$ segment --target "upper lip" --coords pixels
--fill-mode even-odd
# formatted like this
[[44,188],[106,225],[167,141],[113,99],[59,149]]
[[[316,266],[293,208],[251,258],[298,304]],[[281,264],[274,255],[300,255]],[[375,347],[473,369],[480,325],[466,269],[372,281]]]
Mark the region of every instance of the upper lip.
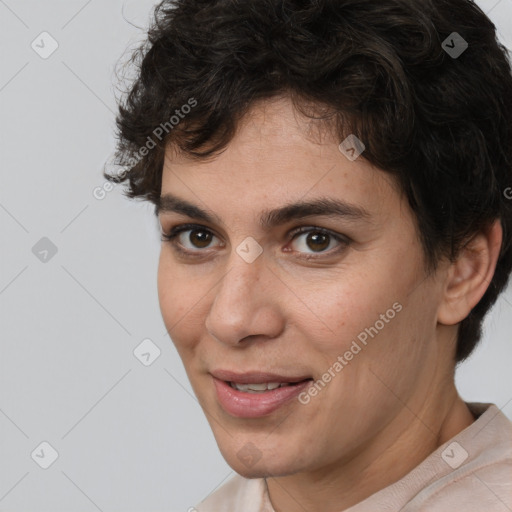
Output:
[[274,382],[281,383],[294,383],[312,378],[309,376],[289,376],[266,372],[256,371],[252,371],[243,373],[239,373],[227,370],[219,369],[209,372],[216,378],[228,382],[233,382],[243,384],[257,384]]

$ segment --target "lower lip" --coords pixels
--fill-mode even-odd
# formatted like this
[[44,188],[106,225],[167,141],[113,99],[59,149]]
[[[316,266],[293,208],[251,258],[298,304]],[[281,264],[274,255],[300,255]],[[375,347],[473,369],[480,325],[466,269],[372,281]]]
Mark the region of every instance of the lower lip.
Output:
[[267,415],[273,412],[298,395],[313,382],[310,380],[295,385],[278,388],[264,392],[254,393],[243,392],[233,388],[226,382],[213,377],[213,379],[220,404],[225,411],[233,416],[244,418],[255,418]]

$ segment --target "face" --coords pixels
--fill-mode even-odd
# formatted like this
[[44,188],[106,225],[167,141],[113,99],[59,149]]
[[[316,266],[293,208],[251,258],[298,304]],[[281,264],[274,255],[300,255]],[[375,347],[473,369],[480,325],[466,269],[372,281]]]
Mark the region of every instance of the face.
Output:
[[[339,141],[330,136],[312,137],[312,125],[296,113],[288,100],[280,99],[257,104],[244,119],[224,153],[208,161],[193,161],[168,149],[163,172],[162,197],[170,194],[181,201],[163,200],[159,218],[163,234],[182,229],[173,238],[162,242],[158,276],[159,299],[164,322],[183,362],[193,388],[208,419],[223,456],[234,470],[247,477],[274,476],[319,470],[385,445],[406,428],[403,407],[423,403],[440,356],[436,336],[436,315],[443,287],[435,276],[426,278],[414,216],[389,175],[365,162],[364,154],[352,162],[338,149]],[[254,385],[237,390],[229,382]],[[186,201],[197,208],[182,208]],[[283,209],[300,202],[302,207]]]

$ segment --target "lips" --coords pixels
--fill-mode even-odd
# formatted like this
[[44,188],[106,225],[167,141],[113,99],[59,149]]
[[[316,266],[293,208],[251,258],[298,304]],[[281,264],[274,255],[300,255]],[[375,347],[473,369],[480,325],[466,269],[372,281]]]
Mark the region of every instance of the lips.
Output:
[[[242,374],[225,370],[217,370],[211,373],[219,404],[229,415],[241,418],[256,418],[268,415],[286,404],[293,403],[293,399],[312,383],[313,379],[307,376],[287,375],[264,372],[247,372]],[[252,393],[249,389],[242,391],[232,384],[237,383],[243,390],[248,384],[255,388],[260,384],[262,389],[263,385],[273,383],[272,389],[263,389]],[[274,389],[275,384],[281,385]]]
[[275,383],[297,383],[311,378],[311,376],[307,375],[298,376],[255,371],[240,373],[234,372],[232,371],[219,369],[211,372],[214,378],[228,382],[233,382],[239,384],[252,384]]

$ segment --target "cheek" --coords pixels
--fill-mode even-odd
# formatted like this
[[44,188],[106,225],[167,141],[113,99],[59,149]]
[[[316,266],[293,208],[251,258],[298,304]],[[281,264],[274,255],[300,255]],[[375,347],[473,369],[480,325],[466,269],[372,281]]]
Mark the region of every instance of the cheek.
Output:
[[[387,269],[376,269],[371,276],[366,272],[358,274],[336,276],[325,286],[314,285],[302,290],[303,296],[308,297],[309,309],[315,314],[301,316],[289,309],[288,314],[300,322],[299,328],[305,335],[310,349],[318,355],[318,364],[314,364],[318,372],[329,371],[351,377],[348,382],[344,379],[344,384],[364,388],[374,383],[379,386],[370,370],[396,376],[397,368],[408,363],[413,372],[427,349],[435,328],[435,310],[428,306],[428,298],[420,293],[410,293],[416,281],[411,270],[409,277],[406,272],[391,272]],[[343,358],[340,363],[339,356]]]
[[168,332],[173,342],[179,350],[187,345],[188,341],[197,338],[194,331],[200,328],[200,323],[196,317],[200,314],[201,302],[201,298],[198,288],[191,283],[190,279],[185,277],[169,260],[169,258],[161,255],[159,263],[157,279],[159,304],[163,321]]
[[396,317],[396,312],[393,308],[393,304],[397,299],[397,295],[391,291],[389,286],[373,286],[367,277],[359,279],[354,278],[349,280],[346,275],[332,280],[329,286],[322,289],[312,289],[304,292],[311,312],[310,317],[314,318],[314,323],[310,323],[308,330],[321,329],[322,335],[316,339],[323,340],[322,344],[325,348],[342,349],[346,346],[361,333],[378,322],[379,331],[384,327],[379,316],[389,310],[386,319],[391,318],[389,322],[393,321],[392,317]]
[[[338,320],[333,310],[329,325],[335,333],[325,337],[321,346],[318,342],[315,348],[322,356],[323,366],[316,369],[321,372],[329,372],[336,374],[320,399],[338,414],[349,412],[357,416],[358,428],[363,428],[366,420],[371,417],[373,421],[381,420],[386,411],[397,410],[399,396],[405,401],[435,356],[435,302],[428,291],[413,293],[405,285],[402,290],[390,289],[391,282],[388,287],[379,287],[380,292],[360,286],[348,301],[340,299],[332,305],[338,310]],[[361,411],[361,404],[367,404],[368,408]]]

